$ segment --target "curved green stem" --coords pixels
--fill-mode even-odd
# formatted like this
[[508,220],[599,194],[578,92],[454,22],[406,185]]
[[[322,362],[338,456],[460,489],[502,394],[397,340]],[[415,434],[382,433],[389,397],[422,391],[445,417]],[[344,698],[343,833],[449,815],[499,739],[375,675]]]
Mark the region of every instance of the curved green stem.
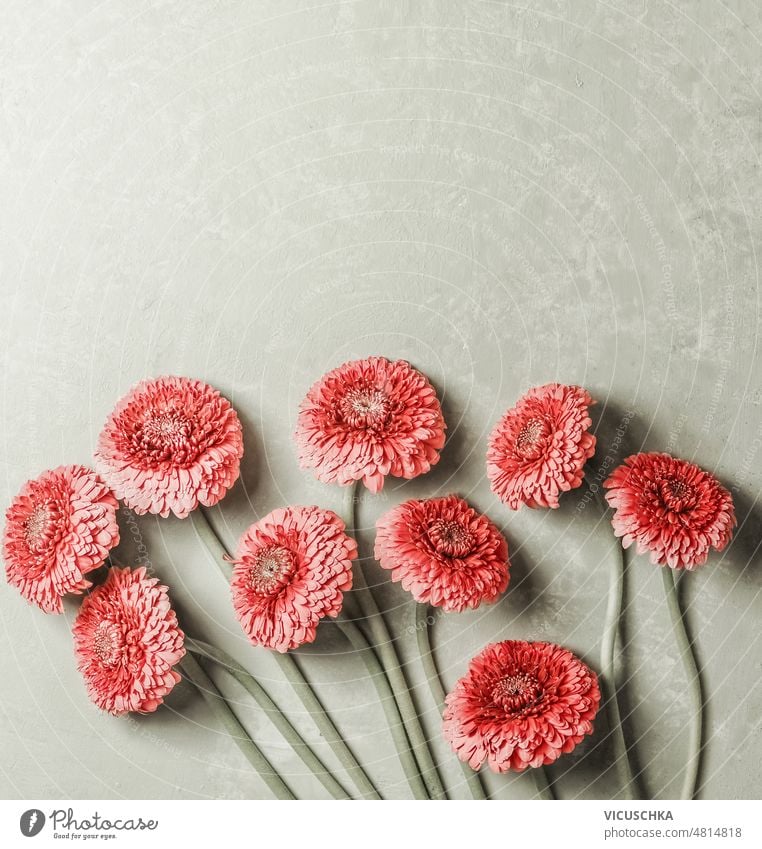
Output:
[[[371,799],[381,799],[380,795],[315,694],[292,655],[288,653],[272,652],[271,654],[279,665],[285,677],[334,755],[348,773],[363,797]],[[192,515],[201,514],[202,521],[193,521],[193,526],[225,578],[229,580],[229,571],[225,564],[226,547],[215,530],[205,510],[201,508]]]
[[[370,632],[374,649],[377,653],[382,668],[387,677],[400,712],[416,760],[430,797],[436,800],[446,799],[446,795],[421,724],[390,633],[383,617],[367,584],[361,566],[357,563],[354,570],[353,594],[357,599],[361,613]],[[356,533],[355,508],[357,483],[348,487],[347,499],[349,503],[345,514],[351,519],[346,523],[351,532]]]
[[623,790],[624,798],[633,799],[636,788],[623,731],[618,703],[615,667],[615,651],[624,596],[624,575],[626,550],[622,549],[621,556],[612,559],[607,607],[605,616],[601,650],[601,666],[605,703],[608,713],[610,729],[614,750],[615,764]]
[[556,798],[551,781],[550,781],[545,767],[541,766],[535,768],[531,768],[537,792],[537,797],[542,800],[555,800]]
[[672,631],[679,649],[681,658],[690,689],[692,702],[689,726],[689,748],[681,794],[682,799],[693,799],[696,792],[702,746],[704,701],[702,692],[700,676],[692,644],[687,633],[685,619],[680,606],[674,572],[670,567],[664,565],[661,569],[666,599],[671,619]]
[[253,697],[257,704],[266,714],[274,726],[313,775],[335,799],[351,799],[349,795],[320,760],[261,685],[250,673],[227,654],[199,640],[191,640],[190,650],[214,661],[221,666]]
[[415,799],[426,800],[430,797],[421,775],[407,736],[402,716],[387,677],[367,639],[353,621],[340,617],[336,622],[365,665],[376,689],[391,733],[393,738],[402,767]]
[[[433,699],[439,710],[440,714],[444,711],[445,703],[445,693],[431,648],[429,629],[429,606],[425,604],[416,604],[416,631],[418,647],[425,676],[429,685]],[[486,796],[478,772],[474,771],[468,764],[458,759],[458,762],[470,791],[472,798],[476,800],[485,800]]]
[[211,708],[215,716],[230,737],[236,744],[276,798],[280,800],[292,800],[296,798],[240,722],[233,711],[204,670],[191,654],[186,654],[180,664],[180,668],[186,677],[200,692]]

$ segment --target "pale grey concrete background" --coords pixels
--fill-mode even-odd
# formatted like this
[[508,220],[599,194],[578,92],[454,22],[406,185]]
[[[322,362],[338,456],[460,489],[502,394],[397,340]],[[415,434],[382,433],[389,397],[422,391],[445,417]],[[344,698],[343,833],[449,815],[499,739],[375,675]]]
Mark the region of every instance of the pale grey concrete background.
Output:
[[[762,380],[758,356],[760,191],[760,9],[755,1],[551,0],[528,4],[474,0],[331,2],[172,0],[2,0],[0,32],[0,211],[3,375],[0,505],[3,510],[26,478],[63,462],[89,462],[99,428],[116,399],[140,378],[171,372],[208,379],[232,399],[246,424],[244,477],[217,514],[231,541],[255,518],[283,503],[341,504],[341,493],[299,473],[290,438],[298,402],[314,378],[346,359],[372,353],[408,358],[438,385],[450,430],[441,465],[430,475],[362,503],[363,543],[378,512],[406,497],[456,490],[492,516],[508,535],[513,561],[512,587],[493,609],[439,619],[434,630],[438,661],[450,685],[485,642],[507,636],[554,639],[597,665],[608,565],[618,552],[595,507],[580,508],[581,492],[565,497],[561,510],[509,513],[489,492],[483,462],[488,431],[504,409],[532,384],[555,380],[583,383],[597,398],[598,466],[641,448],[670,450],[714,470],[734,492],[741,525],[731,549],[684,582],[684,594],[710,694],[708,742],[701,793],[704,798],[760,797],[760,535]],[[259,797],[266,791],[190,689],[180,686],[158,714],[129,720],[102,716],[90,705],[74,665],[68,631],[76,604],[62,618],[40,614],[2,583],[0,795],[12,797]],[[656,569],[640,559],[630,574],[625,636],[628,723],[649,795],[668,798],[679,790],[688,698],[672,644]],[[189,522],[149,519],[134,530],[123,520],[120,559],[130,564],[142,540],[184,614],[187,629],[227,647],[293,706],[271,659],[245,642],[232,615],[225,585],[198,545]],[[387,795],[404,797],[406,790],[362,669],[330,624],[299,658]],[[608,797],[615,788],[601,720],[596,737],[553,769],[563,797]],[[383,586],[396,631],[417,679],[411,604],[400,588]],[[460,774],[439,738],[438,716],[423,689],[421,711],[455,795],[464,795]],[[303,796],[321,795],[276,739],[265,747]],[[532,795],[531,780],[491,778],[490,792],[508,799]],[[614,433],[629,409],[635,412],[622,445],[608,458]],[[273,740],[264,717],[250,713],[251,731]]]

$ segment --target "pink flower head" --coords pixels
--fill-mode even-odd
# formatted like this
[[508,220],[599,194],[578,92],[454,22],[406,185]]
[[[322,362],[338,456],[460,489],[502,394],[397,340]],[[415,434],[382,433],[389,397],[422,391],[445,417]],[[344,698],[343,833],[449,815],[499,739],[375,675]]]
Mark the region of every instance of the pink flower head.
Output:
[[693,464],[662,453],[640,453],[628,457],[605,482],[607,501],[615,510],[612,522],[616,536],[621,537],[624,549],[636,542],[638,554],[649,552],[651,563],[692,570],[706,562],[710,548],[722,551],[731,538],[736,519],[731,495],[712,475]]
[[153,513],[166,517],[171,512],[183,519],[200,505],[214,506],[238,478],[241,458],[243,454],[242,428],[235,410],[214,388],[198,380],[169,376],[138,383],[118,404],[109,417],[100,435],[95,456],[99,470],[118,498],[138,514]]
[[588,432],[591,422],[588,409],[594,402],[590,395],[580,387],[552,383],[531,389],[501,419],[491,433],[487,457],[487,471],[493,492],[512,509],[517,510],[522,503],[530,507],[559,507],[559,493],[578,487],[582,483],[584,463],[594,454],[596,437]]
[[444,715],[444,736],[460,759],[478,770],[485,761],[493,771],[499,773],[550,764],[571,750],[594,730],[592,723],[600,702],[600,692],[596,675],[566,648],[549,643],[508,640],[488,646],[471,661],[468,671],[447,697]]
[[80,593],[92,585],[85,575],[103,564],[109,552],[119,542],[119,532],[116,520],[117,501],[102,480],[90,469],[75,464],[44,472],[36,479],[26,483],[7,511],[3,547],[7,579],[26,598],[48,613],[59,613],[63,611],[62,597],[68,593]]
[[439,452],[444,444],[446,427],[435,391],[425,376],[401,360],[393,362],[381,357],[370,358],[349,362],[329,372],[313,385],[301,405],[295,433],[301,468],[313,470],[320,481],[348,485],[360,479],[372,493],[381,491],[386,475],[411,479],[428,471],[439,459]]
[[173,668],[185,654],[183,632],[179,629],[176,616],[170,605],[166,587],[160,585],[157,579],[147,577],[145,567],[134,569],[111,568],[105,583],[92,591],[83,602],[73,627],[74,645],[79,668],[84,676],[90,698],[101,709],[115,715],[131,712],[148,713],[156,710],[181,677]]
[[478,607],[483,602],[492,602],[507,588],[509,581],[508,549],[504,537],[487,517],[478,513],[461,498],[451,494],[447,497],[408,501],[391,509],[376,522],[375,556],[382,567],[391,571],[392,580],[399,582],[418,602],[431,604],[449,612]]
[[346,526],[334,512],[313,506],[276,509],[248,528],[239,542],[231,583],[234,609],[245,633],[252,643],[283,652],[314,640],[318,623],[325,616],[336,617],[341,610],[344,592],[352,587],[352,561],[357,555],[357,544],[344,531]]

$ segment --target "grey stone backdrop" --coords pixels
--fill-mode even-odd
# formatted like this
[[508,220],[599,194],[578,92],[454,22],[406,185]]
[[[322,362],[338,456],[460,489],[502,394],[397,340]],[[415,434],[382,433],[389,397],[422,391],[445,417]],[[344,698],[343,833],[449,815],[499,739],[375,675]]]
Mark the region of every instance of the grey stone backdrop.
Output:
[[[762,375],[758,366],[759,277],[760,11],[754,0],[671,2],[555,0],[526,4],[480,0],[393,2],[109,0],[3,0],[0,33],[0,254],[2,381],[0,506],[3,511],[26,478],[63,462],[89,462],[98,430],[116,399],[140,378],[173,372],[203,378],[224,391],[246,423],[243,477],[216,515],[231,544],[254,518],[284,503],[341,504],[341,493],[299,472],[290,439],[300,397],[322,372],[347,359],[374,353],[406,358],[432,377],[443,400],[450,435],[440,465],[427,477],[387,488],[361,505],[361,539],[367,554],[376,515],[403,498],[456,491],[490,514],[508,536],[513,568],[508,594],[493,608],[439,618],[434,627],[437,659],[450,686],[485,642],[510,636],[560,641],[597,666],[609,561],[619,555],[613,537],[581,490],[566,497],[560,510],[509,512],[489,493],[484,466],[487,434],[499,415],[530,385],[554,380],[583,383],[596,397],[597,469],[640,449],[673,451],[714,471],[733,492],[741,525],[731,548],[685,582],[683,595],[710,693],[708,743],[701,793],[706,799],[760,796],[760,519]],[[179,685],[163,709],[149,717],[112,719],[90,705],[74,665],[68,631],[76,604],[62,617],[44,616],[1,583],[0,794],[11,797],[258,798],[266,791],[190,689]],[[629,576],[625,658],[627,723],[650,796],[668,797],[679,790],[687,699],[655,568],[640,558]],[[156,574],[168,583],[189,631],[224,646],[265,681],[286,706],[293,703],[270,657],[246,643],[233,617],[224,582],[201,549],[189,521],[146,519],[133,524],[123,512],[120,560],[132,564],[144,545]],[[387,795],[407,794],[371,685],[332,624],[298,657]],[[608,797],[615,788],[600,720],[597,736],[551,770],[564,797]],[[366,564],[391,614],[411,676],[418,680],[410,597]],[[256,710],[247,712],[250,727],[303,796],[320,795]],[[464,794],[460,773],[439,738],[439,719],[424,689],[419,706],[454,794]],[[534,793],[529,779],[504,777],[488,781],[495,797],[520,798]],[[296,710],[297,721],[319,747],[308,721]]]

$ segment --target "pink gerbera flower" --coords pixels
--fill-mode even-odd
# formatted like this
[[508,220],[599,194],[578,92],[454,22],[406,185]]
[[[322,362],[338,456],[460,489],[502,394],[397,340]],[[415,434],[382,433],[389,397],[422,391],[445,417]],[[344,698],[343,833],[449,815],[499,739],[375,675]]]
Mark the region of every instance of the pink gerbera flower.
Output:
[[591,422],[588,409],[594,402],[590,395],[580,387],[552,383],[529,390],[512,409],[508,410],[492,431],[487,457],[487,471],[493,492],[512,509],[517,510],[522,503],[530,507],[559,507],[559,494],[579,486],[583,479],[583,466],[594,453],[596,437],[588,432]]
[[483,602],[492,602],[507,588],[509,581],[508,551],[506,541],[492,522],[485,516],[478,513],[461,498],[450,494],[446,497],[408,501],[389,510],[376,522],[375,556],[382,567],[391,571],[392,580],[401,582],[403,588],[411,592],[416,601],[437,606],[449,612],[478,607]]
[[214,506],[238,478],[243,448],[241,424],[234,409],[216,390],[201,381],[171,376],[140,382],[117,404],[100,435],[96,452],[97,468],[120,499],[138,514],[153,513],[166,517],[171,512],[183,519],[200,505]]
[[234,609],[244,631],[252,643],[283,652],[314,640],[318,623],[325,616],[336,617],[341,610],[344,592],[352,587],[351,561],[358,555],[355,541],[344,532],[346,526],[334,512],[316,507],[288,507],[275,510],[249,528],[239,542],[231,583]]
[[90,698],[101,709],[115,715],[131,712],[149,713],[156,710],[181,677],[173,668],[185,654],[183,632],[179,629],[176,616],[170,605],[166,587],[160,585],[157,579],[147,577],[145,568],[134,569],[111,568],[105,583],[92,591],[84,601],[73,627],[74,644],[79,668],[85,679]]
[[621,537],[624,549],[635,543],[639,554],[650,552],[651,563],[692,570],[706,562],[710,548],[722,551],[731,538],[736,519],[731,495],[712,475],[693,464],[662,453],[640,453],[627,458],[604,483],[607,501],[615,510],[612,522],[616,536]]
[[45,472],[36,479],[26,483],[7,511],[3,547],[7,579],[26,598],[48,613],[59,613],[63,611],[62,597],[68,593],[79,593],[92,585],[84,576],[103,564],[109,552],[119,542],[119,532],[116,520],[117,501],[102,480],[90,469],[75,464]]
[[566,648],[549,643],[508,640],[487,646],[470,664],[468,671],[447,697],[444,715],[444,735],[460,759],[476,770],[486,761],[492,770],[499,773],[550,764],[573,749],[593,728],[592,723],[600,702],[600,692],[596,675]]
[[324,375],[309,391],[301,405],[295,434],[301,467],[313,470],[320,481],[348,485],[360,479],[372,493],[381,491],[386,475],[410,479],[428,471],[439,459],[439,452],[444,444],[446,427],[435,391],[425,376],[401,360],[393,362],[381,357],[348,362]]

